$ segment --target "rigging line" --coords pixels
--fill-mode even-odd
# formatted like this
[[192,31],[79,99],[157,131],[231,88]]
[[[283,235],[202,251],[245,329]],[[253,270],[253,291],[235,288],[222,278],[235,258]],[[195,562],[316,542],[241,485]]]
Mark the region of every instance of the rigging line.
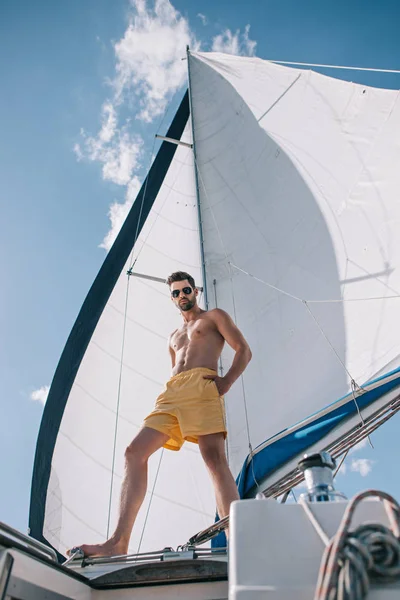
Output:
[[302,300],[303,303],[309,312],[311,316],[315,322],[318,328],[325,339],[336,356],[338,360],[349,377],[351,382],[355,384],[356,388],[361,389],[356,383],[354,379],[348,370],[346,366],[336,350],[325,333],[320,324],[308,305],[308,303],[306,300]]
[[147,509],[145,518],[138,547],[136,554],[139,554],[147,522],[150,511],[151,506],[154,493],[161,465],[162,460],[164,455],[164,448],[162,448],[155,478],[152,488],[149,503]]
[[[228,465],[228,467],[230,463],[229,450],[229,446],[228,437],[230,436],[226,436],[225,443],[225,448],[227,457]],[[214,299],[216,309],[217,307],[218,309],[217,293],[216,288],[216,279],[213,279]],[[224,372],[223,368],[222,359],[220,355],[219,360],[219,366],[220,376],[223,377]],[[225,409],[225,425],[226,429],[228,429],[227,418],[227,413]]]
[[[251,466],[252,476],[256,486],[259,491],[261,490],[261,487],[256,477],[256,476],[254,468],[254,463],[253,456],[254,458],[254,453],[251,442],[249,440],[249,447],[251,459],[250,462]],[[248,421],[247,416],[247,408],[246,411],[246,421]]]
[[280,502],[281,504],[285,504],[288,497],[291,491],[291,489],[288,490],[283,494]]
[[[361,413],[356,397],[355,392],[360,390],[359,386],[356,384],[354,380],[352,380],[351,383],[353,400],[356,406],[362,425],[363,426],[365,426],[365,422]],[[369,444],[372,449],[374,449],[374,447],[371,440],[370,436],[368,433],[367,437]]]
[[[241,383],[242,387],[243,401],[245,413],[245,417],[247,434],[249,450],[250,452],[252,473],[254,481],[258,489],[261,489],[255,475],[253,458],[254,454],[251,439],[249,422],[247,404],[244,382],[243,374],[241,374]],[[235,323],[237,324],[236,304],[234,294],[232,277],[230,278],[231,284],[231,289],[233,309]]]
[[342,457],[338,466],[333,474],[333,478],[334,480],[336,476],[343,464],[349,452],[350,448],[348,448]]
[[[361,422],[364,427],[365,424],[356,397],[356,392],[363,392],[362,388],[357,384],[355,380],[352,376],[344,363],[336,350],[325,333],[322,327],[308,305],[306,300],[302,302],[306,307],[316,324],[325,339],[335,354],[339,361],[342,366],[350,378],[353,400],[357,409]],[[369,441],[373,448],[371,441],[369,440]]]
[[[138,237],[138,231],[145,199],[147,190],[149,175],[150,168],[153,161],[154,155],[154,151],[157,137],[154,137],[153,142],[151,153],[150,152],[149,165],[147,171],[147,175],[145,181],[145,185],[141,204],[140,211],[137,223],[137,226],[134,238],[129,264],[131,264],[130,270],[132,269],[135,263],[132,264],[133,257],[135,245],[137,241]],[[165,108],[164,112],[160,121],[157,127],[156,134],[158,133],[168,111],[171,103],[168,103]],[[136,263],[137,257],[135,261]]]
[[252,278],[266,286],[274,290],[295,300],[302,302],[306,302],[310,304],[337,303],[358,302],[362,301],[379,300],[383,300],[400,298],[400,294],[393,295],[387,296],[373,297],[359,298],[347,299],[343,298],[339,299],[309,300],[305,300],[280,288],[261,279],[230,262],[229,264],[234,268],[248,276]]
[[[149,167],[145,181],[145,185],[141,203],[137,224],[136,230],[133,242],[130,260],[129,262],[131,265],[130,270],[132,269],[135,263],[137,259],[135,259],[135,262],[132,264],[135,246],[138,238],[139,228],[145,199],[148,185],[149,175],[150,168]],[[154,149],[155,145],[155,141],[154,140],[150,158],[150,166],[153,158]]]
[[309,504],[302,496],[299,500],[299,503],[303,508],[309,520],[325,546],[328,546],[330,539],[316,518]]
[[360,388],[359,387],[353,379],[351,382],[351,385],[353,400],[356,406],[362,425],[363,426],[365,426],[365,422],[363,418],[360,410],[358,405],[355,393],[357,390],[358,392]]
[[290,293],[283,290],[277,287],[272,284],[266,282],[242,269],[233,263],[230,262],[229,264],[236,269],[241,272],[267,286],[282,294],[292,298],[298,301],[303,302],[303,299]]
[[111,508],[112,500],[114,477],[114,473],[116,453],[116,449],[118,425],[121,390],[122,379],[123,361],[127,316],[127,306],[129,294],[129,285],[130,279],[128,275],[127,280],[125,304],[121,350],[121,358],[120,362],[118,386],[117,401],[116,414],[113,449],[113,454],[111,472],[111,480],[109,501],[109,505],[107,525],[107,538],[109,537],[110,533]]
[[[153,222],[141,247],[138,251],[137,255],[135,259],[132,264],[135,247],[133,246],[130,262],[131,265],[130,270],[132,270],[145,246],[156,223],[161,216],[161,212],[169,199],[170,195],[173,190],[173,187],[178,179],[181,173],[182,168],[187,165],[187,159],[190,154],[189,151],[184,162],[182,162],[178,172],[170,188],[160,209],[159,213],[154,213],[156,214],[156,218]],[[135,245],[137,241],[135,239]]]
[[282,64],[299,66],[314,67],[326,68],[339,69],[349,70],[364,71],[386,73],[391,73],[400,74],[400,70],[387,69],[371,68],[359,67],[349,66],[329,65],[325,64],[309,63],[295,62],[275,60],[267,60],[270,62],[277,64]]
[[[225,257],[225,259],[228,265],[230,276],[229,278],[230,282],[231,293],[235,324],[237,325],[237,320],[235,299],[234,294],[232,272],[231,263],[228,259],[228,257],[224,242],[213,210],[201,172],[199,168],[196,156],[194,156],[196,166],[196,170],[199,176],[200,181],[203,188],[204,192],[217,232]],[[245,412],[247,435],[251,458],[253,455],[253,449],[252,449],[250,432],[247,408],[247,404],[245,392],[243,374],[239,377],[241,378],[243,398]],[[253,475],[257,486],[259,486],[254,474],[254,467],[252,461]]]
[[351,263],[355,266],[362,271],[372,279],[374,279],[379,283],[399,296],[400,294],[396,289],[389,285],[379,277],[378,276],[371,273],[362,266],[357,263],[353,260],[351,258],[347,257],[347,261]]
[[294,80],[284,91],[273,103],[257,120],[258,123],[271,111],[290,90],[300,78],[302,74],[301,75],[301,71],[299,74]]

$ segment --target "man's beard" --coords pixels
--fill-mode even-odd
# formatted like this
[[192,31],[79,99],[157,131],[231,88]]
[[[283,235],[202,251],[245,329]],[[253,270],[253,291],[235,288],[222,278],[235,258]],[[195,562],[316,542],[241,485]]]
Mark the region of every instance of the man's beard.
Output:
[[188,311],[189,310],[194,307],[195,303],[195,301],[187,300],[187,301],[183,303],[179,303],[179,309],[184,312]]

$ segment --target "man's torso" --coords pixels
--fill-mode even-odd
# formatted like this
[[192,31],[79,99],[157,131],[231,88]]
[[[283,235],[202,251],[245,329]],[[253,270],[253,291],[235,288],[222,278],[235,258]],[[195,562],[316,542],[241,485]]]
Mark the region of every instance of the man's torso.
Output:
[[217,371],[218,364],[218,360],[221,354],[224,343],[224,338],[218,331],[217,326],[212,317],[212,311],[201,313],[198,318],[185,324],[176,331],[171,337],[170,344],[175,354],[175,365],[171,375],[176,375],[181,372],[198,367],[208,368]]

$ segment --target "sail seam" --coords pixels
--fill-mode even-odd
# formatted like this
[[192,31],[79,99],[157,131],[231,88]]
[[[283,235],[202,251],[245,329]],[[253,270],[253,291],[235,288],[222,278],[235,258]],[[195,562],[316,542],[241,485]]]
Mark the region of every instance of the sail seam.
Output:
[[[137,374],[147,380],[161,387],[163,383],[154,379],[140,371],[139,371],[128,364],[123,362],[123,366],[132,372]],[[93,341],[90,343],[94,345],[100,350],[115,361],[119,363],[121,359],[115,356],[110,352],[105,349],[95,342]]]
[[109,306],[111,308],[120,315],[124,317],[126,316],[126,320],[135,325],[136,325],[142,329],[143,329],[151,334],[156,336],[164,341],[168,341],[168,337],[163,335],[159,333],[153,329],[147,327],[138,321],[134,319],[133,318],[123,314],[122,311],[117,308],[110,303]]
[[[100,406],[114,415],[116,414],[116,411],[111,408],[98,399],[80,384],[76,383],[76,387],[80,389],[86,396],[95,402]],[[140,425],[136,423],[124,416],[120,414],[119,419],[139,429]]]

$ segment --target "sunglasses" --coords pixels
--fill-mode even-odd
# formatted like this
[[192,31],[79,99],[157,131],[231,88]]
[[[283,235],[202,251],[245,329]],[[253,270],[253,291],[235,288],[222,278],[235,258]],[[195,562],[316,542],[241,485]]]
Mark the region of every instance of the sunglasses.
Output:
[[181,290],[185,295],[190,295],[192,292],[193,291],[191,287],[184,287],[182,290],[176,289],[171,292],[172,297],[174,298],[178,298],[180,294]]

